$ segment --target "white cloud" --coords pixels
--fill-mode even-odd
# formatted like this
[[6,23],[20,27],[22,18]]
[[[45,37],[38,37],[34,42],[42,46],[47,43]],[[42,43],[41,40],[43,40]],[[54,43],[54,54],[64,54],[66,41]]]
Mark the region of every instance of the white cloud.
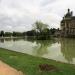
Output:
[[26,31],[31,29],[32,27],[31,25],[37,20],[41,20],[45,23],[49,24],[51,28],[52,27],[56,27],[56,28],[60,27],[60,22],[63,16],[67,11],[68,8],[72,9],[74,12],[75,15],[75,0],[69,0],[71,1],[67,0],[1,0],[0,3],[0,30],[4,30],[3,29],[6,31],[15,31],[13,30],[20,31]]

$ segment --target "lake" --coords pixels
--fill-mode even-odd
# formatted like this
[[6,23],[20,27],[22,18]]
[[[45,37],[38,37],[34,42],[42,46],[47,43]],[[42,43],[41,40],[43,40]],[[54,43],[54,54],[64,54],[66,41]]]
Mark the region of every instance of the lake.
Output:
[[25,53],[35,56],[42,57],[55,60],[57,61],[73,64],[75,64],[75,39],[68,38],[70,39],[64,38],[66,39],[58,38],[60,39],[56,38],[49,40],[38,40],[24,39],[17,38],[11,39],[7,38],[5,39],[0,39],[0,46],[1,48],[5,48],[11,50],[23,53]]

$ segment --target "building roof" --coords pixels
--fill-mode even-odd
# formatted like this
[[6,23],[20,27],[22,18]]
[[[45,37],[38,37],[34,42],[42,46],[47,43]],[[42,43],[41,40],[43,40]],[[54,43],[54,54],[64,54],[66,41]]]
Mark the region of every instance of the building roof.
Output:
[[63,22],[68,21],[75,20],[75,16],[71,15],[73,14],[72,10],[71,12],[69,8],[68,11],[66,15],[65,14],[61,22],[61,23],[65,23]]
[[65,15],[65,19],[67,17],[72,17],[72,10],[71,12],[69,8],[68,11]]

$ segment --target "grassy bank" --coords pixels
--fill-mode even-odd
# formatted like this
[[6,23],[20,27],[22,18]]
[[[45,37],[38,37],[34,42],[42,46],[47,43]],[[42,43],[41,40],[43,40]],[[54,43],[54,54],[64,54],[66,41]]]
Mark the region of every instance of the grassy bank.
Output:
[[[73,65],[62,63],[51,60],[41,58],[37,57],[35,57],[25,54],[12,51],[11,51],[4,49],[0,48],[0,60],[1,60],[13,67],[17,69],[17,70],[21,70],[25,75],[75,75],[75,66]],[[61,71],[52,71],[50,72],[46,71],[40,72],[39,69],[39,65],[42,64],[47,64],[52,65],[59,69]]]

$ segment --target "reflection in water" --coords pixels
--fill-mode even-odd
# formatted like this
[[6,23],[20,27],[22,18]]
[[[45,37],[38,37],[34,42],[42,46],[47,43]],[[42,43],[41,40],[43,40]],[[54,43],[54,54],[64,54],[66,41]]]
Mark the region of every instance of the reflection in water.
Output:
[[62,39],[61,42],[61,51],[63,54],[63,55],[68,62],[72,63],[73,59],[74,57],[75,59],[75,39]]
[[0,38],[0,42],[3,43],[6,41],[10,42],[11,41],[15,42],[15,41],[26,40],[23,38]]
[[37,40],[36,43],[38,45],[34,46],[33,50],[34,48],[33,53],[38,56],[43,56],[44,54],[48,54],[48,47],[52,45],[52,43],[53,43],[57,42],[53,40]]
[[4,39],[0,39],[0,42],[3,43],[4,43]]
[[10,49],[8,50],[13,50],[19,52],[26,53],[32,55],[46,58],[55,60],[59,61],[64,62],[75,64],[75,39],[54,39],[56,38],[49,40],[39,40],[27,39],[15,38],[11,39],[10,37],[10,39],[6,38],[7,39],[0,39],[0,47]]

